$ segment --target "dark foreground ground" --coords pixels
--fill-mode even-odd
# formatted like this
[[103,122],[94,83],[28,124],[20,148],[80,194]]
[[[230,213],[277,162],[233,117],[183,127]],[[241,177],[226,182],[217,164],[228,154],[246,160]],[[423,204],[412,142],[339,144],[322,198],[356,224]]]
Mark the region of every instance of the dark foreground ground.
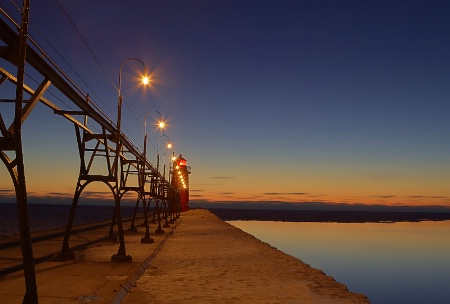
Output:
[[450,220],[450,213],[434,212],[388,212],[366,211],[319,211],[311,210],[307,211],[297,210],[267,210],[245,209],[219,209],[209,208],[209,210],[223,220],[227,221],[236,220],[282,221],[289,222],[328,222],[351,223],[378,222],[406,222],[435,221]]

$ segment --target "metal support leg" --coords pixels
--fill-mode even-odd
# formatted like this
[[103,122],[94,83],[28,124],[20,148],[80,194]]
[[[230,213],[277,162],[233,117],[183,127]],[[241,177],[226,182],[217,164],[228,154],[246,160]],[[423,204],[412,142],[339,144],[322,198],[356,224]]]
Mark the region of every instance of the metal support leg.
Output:
[[165,233],[163,229],[161,227],[161,222],[160,209],[161,209],[158,203],[159,199],[155,199],[156,204],[155,208],[155,212],[154,216],[157,215],[158,223],[158,227],[155,231],[156,234],[163,234]]
[[141,243],[154,243],[154,239],[150,237],[149,227],[148,220],[148,211],[150,203],[150,201],[146,202],[145,197],[143,197],[144,218],[144,223],[146,230],[145,235],[142,239],[141,237]]
[[155,199],[155,206],[154,211],[152,217],[152,223],[156,223],[156,218],[157,210],[159,209],[158,206],[158,201],[159,200]]
[[141,199],[141,197],[139,194],[138,196],[134,210],[131,226],[130,225],[129,231],[133,232],[137,232],[137,228],[135,226],[135,220],[136,216],[139,203]]
[[163,226],[165,228],[169,228],[170,226],[168,219],[168,208],[167,201],[165,201],[164,204],[164,210],[165,210],[164,214],[165,222]]
[[109,232],[107,238],[106,236],[105,240],[115,242],[117,241],[117,236],[114,232],[114,228],[116,223],[117,211],[116,207],[115,206],[112,219]]
[[132,262],[132,258],[130,255],[126,255],[126,253],[124,235],[122,222],[120,206],[120,196],[117,194],[115,194],[115,212],[117,220],[118,228],[119,241],[120,243],[119,248],[117,254],[112,255],[111,257],[111,261],[119,263],[124,262]]
[[69,240],[74,220],[75,217],[77,204],[82,191],[87,184],[81,185],[78,180],[77,188],[75,192],[70,213],[66,228],[65,233],[63,244],[60,252],[56,253],[56,254],[52,261],[59,262],[71,260],[75,260],[75,254],[70,250],[69,245]]
[[[38,303],[37,287],[36,282],[36,278],[33,255],[32,246],[31,236],[29,226],[29,222],[26,191],[24,184],[18,188],[20,188],[17,194],[17,204],[19,220],[22,254],[26,288],[26,292],[24,296],[23,303]],[[19,180],[21,180],[20,176],[21,174],[19,172]],[[18,171],[21,172],[20,168]]]
[[174,224],[176,220],[174,214],[174,208],[172,200],[170,200],[169,203],[169,207],[170,219],[169,223],[172,224]]

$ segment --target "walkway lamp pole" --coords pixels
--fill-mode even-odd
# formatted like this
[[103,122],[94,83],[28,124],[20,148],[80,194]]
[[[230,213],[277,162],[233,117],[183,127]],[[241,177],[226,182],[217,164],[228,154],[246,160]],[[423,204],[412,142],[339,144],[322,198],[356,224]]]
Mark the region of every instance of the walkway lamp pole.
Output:
[[[169,151],[172,147],[171,139],[166,135],[164,134],[158,137],[157,144],[157,170],[159,174],[159,141],[162,137],[166,137],[168,139],[167,146],[166,146]],[[164,170],[165,168],[165,162],[164,164]],[[166,151],[164,154],[167,152],[167,149]],[[163,174],[165,175],[165,173]],[[164,177],[165,180],[165,176]]]
[[[143,173],[141,177],[141,185],[144,190],[144,194],[145,192],[145,178],[146,180],[145,173],[145,167],[147,162],[146,160],[147,150],[146,152],[147,142],[147,130],[146,125],[147,117],[151,112],[155,112],[159,115],[160,119],[158,122],[158,126],[160,129],[164,129],[165,125],[162,114],[159,111],[155,110],[150,110],[145,114],[144,119],[144,145],[143,156],[144,160],[143,169]],[[141,239],[141,242],[145,242],[152,243],[152,238],[151,240],[150,235],[148,227],[148,209],[150,204],[150,200],[146,206],[145,197],[144,199],[145,216],[144,223],[146,228],[146,232],[144,238]]]
[[166,167],[165,161],[166,159],[166,153],[172,149],[173,145],[169,139],[169,141],[166,146],[167,149],[166,150],[163,155],[163,179],[164,183],[167,187],[167,193],[165,207],[165,222],[164,227],[170,227],[170,225],[168,219],[169,207],[169,203],[171,198],[170,191],[171,191],[170,187],[170,180],[168,183],[165,177]]
[[[156,183],[158,186],[158,198],[161,195],[160,191],[161,187],[159,185],[159,178],[160,174],[159,169],[159,141],[162,137],[166,137],[168,140],[168,144],[170,144],[170,138],[166,135],[162,134],[164,135],[160,135],[157,140],[157,149],[156,147],[157,153],[157,166]],[[155,231],[155,233],[161,234],[164,233],[164,230],[162,230],[161,225],[161,223],[160,208],[157,204],[158,220],[158,227]]]
[[114,189],[115,203],[115,213],[118,224],[120,246],[119,247],[118,253],[112,256],[111,259],[114,262],[122,262],[131,261],[132,257],[126,255],[125,245],[122,222],[120,206],[120,177],[119,170],[120,154],[122,149],[121,132],[121,117],[123,97],[121,93],[122,75],[122,69],[125,64],[130,61],[137,61],[143,66],[144,70],[144,76],[142,79],[142,84],[148,84],[149,80],[147,76],[147,69],[144,63],[140,59],[134,58],[129,58],[121,63],[119,72],[118,93],[118,109],[117,124],[116,145],[114,171],[116,178]]
[[[159,136],[157,141],[156,142],[156,150],[157,156],[156,167],[157,167],[156,171],[158,171],[158,179],[159,177],[159,140],[163,137],[164,137],[168,139],[167,146],[166,144],[167,149],[171,149],[172,148],[172,144],[170,138],[166,135],[164,134]],[[164,216],[166,220],[164,224],[164,227],[170,227],[170,226],[167,220],[167,201],[164,207],[165,213],[164,211]],[[166,166],[164,158],[163,159],[164,166],[163,181],[162,179],[163,184],[166,184],[165,176]],[[158,218],[159,225],[158,229],[161,229],[161,218],[159,215]],[[164,195],[164,187],[162,188],[163,192],[162,195]],[[164,153],[164,157],[166,155],[165,151]],[[164,200],[166,199],[165,197]]]
[[161,130],[165,128],[165,125],[162,114],[159,111],[155,110],[151,110],[147,112],[144,117],[144,162],[146,162],[146,150],[147,134],[147,130],[146,125],[147,117],[151,112],[155,112],[156,113],[160,116],[160,120],[158,122],[158,128],[162,129]]
[[132,60],[133,60],[137,61],[141,63],[144,69],[144,75],[142,79],[142,83],[146,86],[149,82],[149,78],[147,76],[147,69],[144,63],[140,59],[134,58],[128,58],[121,64],[119,72],[119,76],[118,89],[117,88],[118,94],[118,107],[117,128],[117,143],[119,143],[119,139],[121,130],[121,113],[123,97],[121,94],[121,85],[122,77],[121,75],[123,66],[128,62]]
[[[163,155],[163,165],[164,163],[163,171],[163,177],[165,181],[166,164],[165,163],[166,158],[166,154],[167,152],[172,150],[173,146],[172,142],[169,141],[167,144],[166,148],[167,148]],[[168,181],[170,185],[170,173],[169,175],[169,181]],[[169,165],[169,169],[170,171],[170,167]]]

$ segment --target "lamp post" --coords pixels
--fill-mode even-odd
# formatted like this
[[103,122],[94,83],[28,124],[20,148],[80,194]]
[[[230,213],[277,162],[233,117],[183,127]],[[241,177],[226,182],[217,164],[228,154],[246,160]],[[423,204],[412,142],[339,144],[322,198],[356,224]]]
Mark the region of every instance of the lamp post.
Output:
[[[164,134],[158,137],[157,144],[157,167],[158,177],[159,175],[159,141],[162,137],[166,137],[168,140],[167,147],[169,151],[172,147],[171,139],[166,135]],[[163,178],[165,179],[165,162],[163,159],[164,167],[164,174]],[[167,149],[164,154],[164,156],[167,151]]]
[[[160,117],[160,119],[158,123],[158,127],[162,130],[165,126],[162,115],[159,111],[155,110],[150,110],[145,114],[144,119],[144,147],[143,156],[144,160],[143,169],[143,173],[141,177],[141,185],[143,190],[144,188],[144,194],[145,192],[145,168],[147,161],[146,162],[146,158],[147,150],[146,152],[147,134],[147,130],[146,126],[147,116],[152,112],[153,112],[157,113]],[[141,239],[141,242],[146,243],[153,243],[153,239],[150,238],[149,230],[148,225],[148,209],[150,202],[149,200],[148,205],[145,205],[146,204],[145,199],[145,195],[144,197],[145,219],[144,222],[146,228],[146,232],[144,238]]]
[[122,77],[121,75],[123,66],[128,62],[132,60],[133,60],[137,61],[141,63],[144,69],[144,76],[142,79],[142,83],[146,85],[147,84],[149,83],[149,78],[145,75],[147,75],[147,69],[144,63],[140,59],[136,58],[129,58],[122,62],[122,63],[120,67],[119,74],[119,78],[118,87],[117,92],[118,90],[118,107],[117,128],[117,143],[119,143],[119,138],[121,130],[121,113],[123,97],[121,94],[121,85]]
[[121,115],[123,98],[121,93],[122,71],[123,66],[128,62],[133,60],[141,63],[144,68],[144,76],[142,80],[143,84],[148,84],[148,77],[146,77],[147,71],[145,64],[139,59],[135,58],[129,58],[121,63],[119,74],[119,79],[117,93],[118,91],[118,111],[117,122],[116,147],[115,156],[116,158],[114,166],[114,172],[116,176],[116,180],[114,188],[115,204],[115,218],[117,218],[119,234],[119,240],[120,244],[119,248],[118,253],[112,256],[111,259],[114,262],[128,262],[132,260],[132,257],[126,254],[124,237],[121,214],[120,207],[120,179],[119,168],[120,154],[122,146],[121,137]]
[[[166,153],[172,149],[173,148],[173,144],[170,142],[169,141],[166,147],[167,147],[167,148],[163,155],[163,164],[164,164],[163,175],[164,181],[165,179],[165,172],[166,166],[165,162],[166,158]],[[170,176],[169,174],[169,179],[168,183],[170,184]],[[169,165],[169,169],[170,171],[170,167]]]
[[169,204],[170,212],[171,219],[170,219],[169,223],[172,224],[176,221],[176,214],[175,216],[176,210],[176,206],[175,202],[176,198],[176,192],[172,182],[171,177],[172,176],[175,169],[173,165],[175,160],[176,160],[175,155],[174,157],[175,153],[172,149],[172,154],[170,157],[168,176],[169,190],[171,195],[170,196]]
[[[169,223],[170,224],[173,224],[171,208],[172,204],[171,205],[172,195],[172,191],[170,183],[170,172],[169,175],[169,181],[166,180],[166,153],[172,149],[173,148],[173,144],[169,141],[167,144],[166,148],[167,148],[163,155],[163,163],[164,167],[163,172],[163,179],[166,191],[165,202],[165,215],[164,215],[166,219],[164,226],[165,227],[170,227]],[[170,163],[169,165],[169,172],[170,170]],[[170,215],[170,222],[169,219],[169,213]]]
[[[159,184],[159,178],[160,174],[159,169],[159,141],[162,137],[166,137],[169,141],[169,145],[170,143],[170,138],[166,135],[162,134],[164,135],[160,135],[157,140],[157,149],[156,147],[157,153],[157,166],[156,179],[156,183],[158,191],[158,199],[159,201],[159,197],[161,194],[161,188]],[[160,207],[158,205],[158,201],[156,203],[156,206],[158,214],[158,227],[155,231],[155,233],[161,234],[165,232],[164,231],[163,229],[162,231],[161,224]]]
[[159,111],[155,110],[151,110],[147,112],[144,117],[144,162],[146,162],[146,149],[147,135],[147,131],[146,126],[147,116],[152,112],[153,112],[157,113],[160,117],[160,119],[158,123],[158,126],[161,130],[165,128],[165,125],[162,114]]
[[167,148],[163,155],[163,182],[167,189],[167,193],[166,191],[167,196],[164,198],[166,199],[165,204],[165,222],[164,227],[170,227],[170,225],[168,219],[169,207],[170,197],[169,193],[170,189],[170,182],[167,182],[167,180],[165,178],[166,165],[165,163],[166,155],[167,151],[171,150],[173,145],[172,144],[169,138],[169,142],[167,144],[166,148]]

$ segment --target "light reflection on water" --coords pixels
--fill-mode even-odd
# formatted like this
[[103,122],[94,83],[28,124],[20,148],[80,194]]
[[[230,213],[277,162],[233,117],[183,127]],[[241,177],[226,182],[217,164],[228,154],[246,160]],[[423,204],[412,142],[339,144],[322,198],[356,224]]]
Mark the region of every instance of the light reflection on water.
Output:
[[322,269],[325,273],[332,276],[338,281],[347,285],[350,291],[366,294],[373,304],[406,303],[450,303],[450,221],[402,223],[321,223],[250,221],[230,221],[229,223],[276,247],[280,250],[298,258],[316,268]]

